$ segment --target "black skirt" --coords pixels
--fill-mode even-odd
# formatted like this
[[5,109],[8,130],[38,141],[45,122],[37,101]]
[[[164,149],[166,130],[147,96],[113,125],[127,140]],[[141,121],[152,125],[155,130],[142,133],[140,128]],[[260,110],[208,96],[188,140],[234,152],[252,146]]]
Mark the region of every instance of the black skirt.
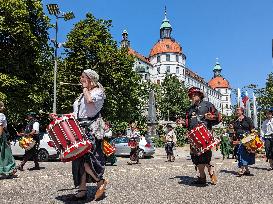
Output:
[[[95,146],[91,153],[88,153],[76,159],[77,160],[72,161],[72,173],[75,187],[79,186],[81,181],[81,179],[85,172],[84,163],[87,163],[90,167],[96,177],[103,180],[103,176],[105,168],[105,157],[102,148],[102,140],[95,139]],[[96,182],[90,175],[86,173],[86,182],[89,183],[96,183]]]
[[213,151],[209,150],[204,153],[200,155],[198,155],[191,153],[191,157],[193,164],[197,166],[197,165],[202,164],[210,164],[212,156],[212,152]]

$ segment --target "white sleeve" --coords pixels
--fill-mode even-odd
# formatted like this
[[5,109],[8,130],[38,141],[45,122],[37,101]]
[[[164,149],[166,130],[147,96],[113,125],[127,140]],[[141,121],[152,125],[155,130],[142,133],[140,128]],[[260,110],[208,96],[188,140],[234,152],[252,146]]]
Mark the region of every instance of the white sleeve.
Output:
[[6,122],[6,118],[4,114],[2,113],[0,113],[0,125],[1,125],[5,126]]
[[33,126],[33,130],[35,130],[38,134],[39,132],[39,123],[38,122],[34,122]]
[[104,91],[100,89],[98,90],[91,93],[91,94],[93,102],[104,100],[105,96],[104,92],[102,92]]

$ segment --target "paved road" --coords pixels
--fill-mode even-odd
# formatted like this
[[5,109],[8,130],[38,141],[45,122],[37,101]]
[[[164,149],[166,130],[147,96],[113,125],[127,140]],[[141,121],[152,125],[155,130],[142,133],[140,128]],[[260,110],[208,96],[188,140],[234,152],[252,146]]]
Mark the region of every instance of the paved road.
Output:
[[[165,162],[164,150],[158,149],[155,158],[141,160],[141,164],[131,166],[127,165],[128,158],[119,158],[118,162],[116,166],[107,166],[106,176],[110,181],[108,187],[106,196],[103,200],[96,202],[92,201],[95,191],[95,187],[91,184],[88,188],[89,199],[83,202],[77,203],[102,203],[121,204],[130,203],[134,204],[161,203],[209,203],[213,204],[226,203],[246,203],[273,204],[273,171],[267,171],[267,164],[264,159],[260,158],[256,160],[256,164],[252,166],[251,171],[254,175],[245,177],[238,177],[235,175],[237,170],[235,161],[231,159],[227,160],[222,160],[219,152],[214,153],[214,162],[220,182],[215,186],[211,186],[209,182],[206,186],[195,186],[190,183],[196,175],[194,168],[188,156],[188,152],[181,149],[177,150],[177,160],[173,163]],[[76,191],[73,187],[71,172],[71,163],[51,162],[41,163],[43,169],[39,171],[28,171],[20,172],[17,178],[0,180],[1,184],[0,197],[0,203],[73,203],[67,201],[68,196],[72,194]],[[28,163],[26,167],[31,167],[32,163]]]

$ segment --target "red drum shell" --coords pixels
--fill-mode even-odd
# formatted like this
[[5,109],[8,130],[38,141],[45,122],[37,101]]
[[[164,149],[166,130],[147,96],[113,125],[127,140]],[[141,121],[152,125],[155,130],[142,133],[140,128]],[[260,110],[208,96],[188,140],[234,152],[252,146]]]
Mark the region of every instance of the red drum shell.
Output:
[[138,144],[136,140],[129,140],[128,145],[130,148],[136,148]]
[[57,118],[48,125],[47,131],[50,137],[53,141],[55,145],[55,146],[61,153],[61,160],[65,162],[74,160],[79,157],[85,154],[91,149],[92,145],[91,143],[82,132],[79,125],[77,120],[75,120],[74,116],[70,114],[67,114],[62,117]]
[[211,149],[215,146],[220,142],[219,140],[213,137],[212,133],[208,130],[204,124],[199,124],[189,132],[188,137],[190,142],[192,146],[196,151],[198,155],[199,155]]

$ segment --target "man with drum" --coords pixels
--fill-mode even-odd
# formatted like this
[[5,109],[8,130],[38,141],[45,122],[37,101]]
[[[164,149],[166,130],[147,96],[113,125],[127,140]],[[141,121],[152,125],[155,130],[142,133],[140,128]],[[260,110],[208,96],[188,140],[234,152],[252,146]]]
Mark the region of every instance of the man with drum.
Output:
[[[236,116],[237,118],[233,124],[236,136],[239,140],[242,140],[245,134],[251,133],[251,132],[254,128],[253,122],[252,119],[244,115],[244,110],[241,106],[236,109]],[[238,167],[239,167],[238,176],[249,175],[250,175],[250,172],[248,166],[251,165],[255,164],[255,153],[248,151],[244,145],[240,143],[238,147],[237,153]]]
[[27,114],[27,120],[28,122],[24,132],[21,136],[29,137],[33,137],[32,138],[35,143],[35,145],[30,149],[25,151],[25,153],[24,158],[22,162],[17,168],[18,170],[23,171],[23,168],[25,164],[29,159],[33,158],[34,163],[35,165],[34,167],[29,169],[30,170],[40,170],[38,159],[38,153],[40,140],[39,135],[39,123],[36,117],[36,113],[34,112],[30,112],[28,113]]
[[271,108],[266,111],[266,120],[263,122],[261,131],[261,135],[265,140],[265,146],[266,156],[270,165],[270,168],[267,170],[273,170],[273,108]]
[[[204,124],[208,130],[211,130],[213,125],[219,124],[219,117],[218,112],[212,103],[203,100],[204,96],[203,92],[197,87],[191,87],[188,91],[188,95],[192,102],[192,104],[187,113],[186,118],[186,125],[190,131],[200,124]],[[211,180],[211,184],[215,185],[217,181],[217,178],[212,168],[213,166],[210,164],[212,156],[212,151],[208,150],[201,154],[197,153],[192,144],[191,145],[191,158],[193,163],[199,171],[199,175],[197,180],[192,183],[197,184],[206,184],[206,180],[205,167],[207,167]]]

